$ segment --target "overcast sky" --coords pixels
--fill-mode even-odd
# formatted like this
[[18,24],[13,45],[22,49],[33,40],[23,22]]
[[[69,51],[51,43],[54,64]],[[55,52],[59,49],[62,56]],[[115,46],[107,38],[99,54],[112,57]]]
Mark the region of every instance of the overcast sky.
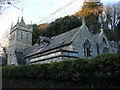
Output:
[[[23,1],[21,0],[21,2],[13,4],[16,5],[14,6],[21,8],[19,9],[23,9],[23,14],[22,11],[10,5],[3,5],[3,8],[6,8],[3,13],[4,14],[0,15],[0,38],[2,37],[3,33],[4,32],[9,31],[12,22],[14,26],[15,25],[18,19],[19,16],[21,20],[21,16],[23,16],[25,21],[25,23],[30,24],[32,20],[32,23],[40,24],[43,23],[47,23],[53,21],[57,18],[67,16],[65,15],[70,15],[75,13],[75,12],[79,10],[84,0],[76,0],[71,4],[55,14],[45,20],[41,22],[39,22],[57,10],[63,7],[73,1],[75,0],[24,0]],[[112,0],[112,1],[110,0],[102,0],[102,2],[104,1],[104,3],[107,2],[105,3],[112,2],[117,2],[120,0]]]

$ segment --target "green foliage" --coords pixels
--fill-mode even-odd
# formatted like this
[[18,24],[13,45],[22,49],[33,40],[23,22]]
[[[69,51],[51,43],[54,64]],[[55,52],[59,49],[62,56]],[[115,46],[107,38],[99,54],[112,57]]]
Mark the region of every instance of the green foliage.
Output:
[[33,41],[32,39],[34,45],[37,41],[39,37],[39,36],[43,36],[50,37],[58,35],[68,31],[72,29],[82,25],[82,23],[81,19],[80,19],[75,16],[64,16],[66,17],[56,19],[54,22],[50,22],[52,23],[45,25],[47,26],[43,28],[39,28],[43,26],[43,24],[38,25],[34,24],[33,27]]
[[112,78],[116,79],[120,79],[120,62],[119,57],[120,59],[120,53],[110,54],[107,53],[105,54],[90,58],[91,59],[81,59],[77,58],[77,59],[66,60],[58,62],[54,62],[49,64],[42,64],[30,65],[12,66],[4,66],[2,69],[3,73],[3,78],[34,78],[42,80],[75,80],[75,81],[91,79],[112,79]]
[[82,25],[82,23],[81,19],[80,19],[75,16],[64,16],[66,17],[56,19],[55,21],[50,23],[50,25],[44,30],[48,33],[45,33],[45,36],[50,37],[55,36],[68,31],[72,29]]
[[97,67],[93,69],[96,69],[95,72],[96,77],[103,78],[110,78],[108,77],[113,78],[119,78],[120,74],[120,62],[119,57],[120,59],[120,53],[116,53],[118,54],[105,54],[98,56],[94,58],[93,59],[94,64],[93,62],[93,64]]
[[115,41],[115,37],[114,32],[116,31],[113,31],[109,29],[110,30],[105,30],[105,34],[108,40],[111,41]]
[[32,40],[33,41],[32,44],[35,44],[38,40],[40,34],[43,35],[44,33],[44,31],[40,29],[39,28],[36,24],[33,24],[33,33],[32,37],[33,35]]

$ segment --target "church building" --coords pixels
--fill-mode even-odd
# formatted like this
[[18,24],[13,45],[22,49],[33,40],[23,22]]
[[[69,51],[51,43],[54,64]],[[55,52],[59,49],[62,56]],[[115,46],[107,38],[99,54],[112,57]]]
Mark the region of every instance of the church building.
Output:
[[25,49],[28,47],[32,46],[32,25],[26,25],[23,19],[23,17],[22,17],[20,22],[19,23],[19,18],[16,25],[14,26],[11,25],[10,33],[10,37],[8,49],[8,58],[7,63],[8,65],[12,65],[25,64],[26,62],[27,61],[23,58],[25,57],[23,57],[19,59],[19,58],[21,54],[22,53],[17,53],[18,50]]
[[32,26],[28,26],[24,23],[23,16],[21,20],[21,21],[17,23],[14,27],[11,27],[10,38],[9,50],[8,59],[8,65],[12,65],[27,64],[32,64],[45,63],[58,62],[62,60],[77,58],[86,58],[99,55],[103,53],[110,52],[110,53],[117,52],[118,50],[118,48],[111,45],[105,35],[102,29],[101,28],[101,32],[96,34],[92,34],[89,29],[86,25],[85,21],[83,19],[83,23],[82,26],[80,26],[69,31],[56,36],[50,38],[42,36],[39,36],[39,39],[37,43],[32,46]]

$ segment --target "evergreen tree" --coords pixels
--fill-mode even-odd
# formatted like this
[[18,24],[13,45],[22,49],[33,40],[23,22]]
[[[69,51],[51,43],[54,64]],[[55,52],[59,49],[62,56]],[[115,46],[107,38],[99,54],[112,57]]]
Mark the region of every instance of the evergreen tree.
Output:
[[38,25],[34,24],[33,25],[33,31],[32,40],[32,44],[35,44],[37,41],[39,37],[40,34],[42,36],[44,31],[40,29]]
[[64,16],[66,17],[56,19],[54,22],[50,23],[50,24],[46,29],[45,31],[47,32],[45,36],[50,37],[58,35],[68,31],[72,29],[82,25],[82,20],[78,18],[75,16]]
[[47,23],[38,25],[34,24],[33,27],[33,43],[34,45],[37,41],[40,35],[41,36],[52,37],[63,33],[75,28],[82,25],[82,20],[75,16],[64,16],[66,17],[56,19],[55,21],[50,23],[50,24]]

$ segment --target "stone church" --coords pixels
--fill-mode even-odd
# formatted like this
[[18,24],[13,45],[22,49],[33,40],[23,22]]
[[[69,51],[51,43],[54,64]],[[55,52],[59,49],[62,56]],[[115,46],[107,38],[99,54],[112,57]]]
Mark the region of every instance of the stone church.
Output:
[[92,34],[89,29],[86,25],[84,19],[82,26],[80,26],[69,31],[56,36],[50,38],[42,36],[39,36],[38,42],[32,46],[32,26],[30,25],[26,25],[22,17],[20,22],[18,21],[16,25],[11,27],[10,36],[10,41],[8,49],[9,53],[8,54],[8,65],[12,65],[27,64],[31,64],[46,63],[57,62],[63,60],[75,58],[88,58],[88,57],[100,55],[100,54],[108,52],[112,53],[113,52],[117,52],[118,50],[117,45],[115,45],[113,46],[107,39],[102,29],[101,28],[101,32],[96,34]]
[[16,25],[14,26],[11,25],[10,33],[10,37],[8,49],[8,57],[7,64],[10,65],[15,65],[22,64],[26,63],[26,61],[22,55],[22,58],[20,60],[18,59],[21,55],[21,54],[16,52],[19,50],[23,50],[27,48],[28,47],[32,46],[32,25],[26,25],[23,19],[23,17],[22,17],[20,22],[18,21],[20,20],[18,20]]

